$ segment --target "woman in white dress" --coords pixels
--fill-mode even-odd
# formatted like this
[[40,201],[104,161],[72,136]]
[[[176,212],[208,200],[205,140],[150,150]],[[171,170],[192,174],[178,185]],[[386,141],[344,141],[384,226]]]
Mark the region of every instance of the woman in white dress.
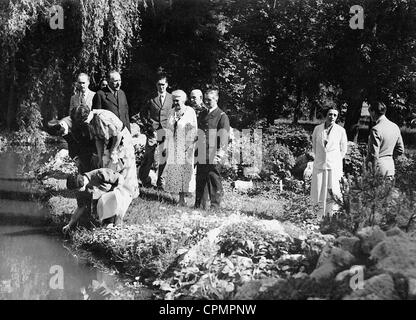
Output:
[[179,205],[186,205],[185,196],[195,191],[195,175],[194,160],[195,138],[197,134],[197,119],[194,109],[184,104],[187,98],[185,91],[180,90],[172,91],[173,101],[173,110],[168,119],[166,139],[167,147],[167,153],[166,166],[163,173],[165,180],[165,191],[175,194],[179,194]]
[[[325,122],[315,127],[312,136],[312,146],[314,155],[314,159],[311,186],[311,199],[313,204],[319,204],[318,218],[322,218],[326,214],[331,214],[333,209],[332,197],[331,194],[335,197],[341,197],[340,180],[343,174],[343,159],[347,151],[347,138],[345,129],[339,125],[335,123],[339,113],[336,108],[330,108],[327,113]],[[327,206],[327,199],[329,202]]]

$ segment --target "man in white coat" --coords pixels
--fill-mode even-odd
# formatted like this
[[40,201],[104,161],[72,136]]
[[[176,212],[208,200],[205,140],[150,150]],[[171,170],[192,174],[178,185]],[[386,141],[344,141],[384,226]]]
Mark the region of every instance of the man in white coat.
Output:
[[335,123],[339,113],[337,109],[332,108],[328,110],[325,122],[315,127],[312,136],[312,145],[314,156],[314,160],[311,187],[311,199],[313,203],[319,205],[318,217],[321,218],[326,214],[331,214],[333,210],[334,204],[333,197],[341,197],[340,180],[343,174],[343,159],[347,151],[347,137],[345,129],[339,125]]

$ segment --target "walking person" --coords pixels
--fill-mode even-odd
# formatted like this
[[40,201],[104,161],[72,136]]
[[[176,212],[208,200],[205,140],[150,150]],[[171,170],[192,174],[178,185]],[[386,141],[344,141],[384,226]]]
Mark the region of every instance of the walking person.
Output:
[[313,168],[311,186],[311,197],[312,203],[319,206],[318,217],[322,219],[324,215],[332,213],[335,206],[332,197],[341,197],[340,180],[343,174],[343,159],[347,151],[347,137],[345,129],[339,125],[335,123],[339,115],[339,111],[333,107],[327,110],[325,122],[315,127],[312,136],[312,149],[314,156]]
[[170,116],[167,123],[167,134],[166,138],[167,152],[167,157],[166,166],[163,173],[165,184],[165,191],[175,194],[179,194],[179,205],[186,205],[185,197],[195,191],[195,177],[194,160],[195,138],[197,134],[197,119],[194,109],[185,104],[187,97],[185,92],[181,90],[172,91],[173,101],[173,112]]

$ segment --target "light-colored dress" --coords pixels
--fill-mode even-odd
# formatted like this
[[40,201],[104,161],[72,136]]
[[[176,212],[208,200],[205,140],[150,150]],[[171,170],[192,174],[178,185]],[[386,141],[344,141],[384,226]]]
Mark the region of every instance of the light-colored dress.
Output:
[[323,124],[316,126],[312,135],[312,147],[315,158],[314,159],[311,186],[311,199],[314,204],[323,203],[325,200],[325,194],[329,197],[328,189],[331,190],[334,195],[339,196],[341,195],[340,184],[340,180],[343,174],[343,163],[342,161],[347,151],[347,136],[344,128],[336,124],[334,124],[332,128],[328,133]]
[[183,114],[172,112],[168,119],[167,127],[166,142],[167,151],[166,166],[163,172],[163,176],[165,180],[165,191],[173,193],[185,192],[187,193],[195,191],[195,173],[194,162],[195,138],[197,134],[197,119],[194,109],[186,105],[182,110]]
[[[89,124],[90,133],[93,138],[104,142],[103,163],[103,168],[109,168],[123,175],[125,182],[121,190],[122,196],[129,196],[132,198],[136,198],[139,194],[137,174],[134,145],[133,144],[131,134],[116,115],[110,111],[102,109],[93,109],[93,117]],[[115,152],[119,158],[113,161],[110,157],[111,138],[121,136],[121,141]]]

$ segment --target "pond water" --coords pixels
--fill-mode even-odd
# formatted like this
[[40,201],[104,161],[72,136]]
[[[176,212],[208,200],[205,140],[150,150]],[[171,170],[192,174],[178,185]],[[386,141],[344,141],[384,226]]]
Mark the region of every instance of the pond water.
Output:
[[143,299],[149,293],[144,291],[142,296],[137,296],[137,290],[133,291],[125,288],[123,279],[107,269],[98,267],[85,258],[85,253],[75,252],[69,247],[55,228],[47,223],[48,211],[34,198],[29,196],[38,191],[37,183],[26,174],[32,170],[34,166],[43,162],[49,156],[32,150],[16,152],[16,150],[7,150],[0,153],[0,299],[11,299],[15,300],[32,299],[115,299],[119,298],[128,299]]

